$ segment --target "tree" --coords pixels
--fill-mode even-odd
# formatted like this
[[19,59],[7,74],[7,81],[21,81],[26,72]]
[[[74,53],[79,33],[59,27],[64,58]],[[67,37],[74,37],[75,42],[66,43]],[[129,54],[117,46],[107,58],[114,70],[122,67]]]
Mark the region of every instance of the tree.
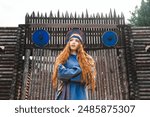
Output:
[[139,8],[136,6],[134,11],[129,13],[131,13],[131,18],[129,19],[129,23],[130,21],[131,25],[140,26],[150,26],[150,0],[145,1],[143,0],[142,0],[140,8]]

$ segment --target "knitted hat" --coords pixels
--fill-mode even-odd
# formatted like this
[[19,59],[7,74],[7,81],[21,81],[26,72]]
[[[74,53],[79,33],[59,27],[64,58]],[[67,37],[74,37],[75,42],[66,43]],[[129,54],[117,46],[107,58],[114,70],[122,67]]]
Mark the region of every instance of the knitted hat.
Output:
[[71,38],[75,38],[79,39],[81,43],[84,43],[85,36],[83,32],[79,29],[78,28],[75,28],[71,29],[71,30],[67,32],[66,37],[65,43],[66,42],[67,43]]

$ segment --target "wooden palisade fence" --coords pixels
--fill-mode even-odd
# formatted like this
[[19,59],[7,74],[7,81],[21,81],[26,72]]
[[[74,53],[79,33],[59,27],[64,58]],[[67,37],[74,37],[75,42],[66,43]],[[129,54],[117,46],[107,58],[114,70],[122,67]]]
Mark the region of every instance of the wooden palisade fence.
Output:
[[[55,92],[52,87],[51,83],[51,79],[53,67],[57,54],[58,55],[65,45],[65,36],[68,31],[73,28],[78,28],[82,30],[85,34],[86,39],[84,46],[86,51],[95,59],[96,63],[97,73],[96,91],[93,95],[89,89],[89,98],[92,99],[150,99],[150,93],[149,66],[149,54],[143,50],[139,50],[139,46],[144,49],[144,43],[148,44],[150,41],[144,37],[137,38],[141,35],[145,34],[144,30],[140,33],[134,33],[142,28],[132,28],[129,26],[125,25],[125,19],[123,14],[117,15],[115,11],[112,14],[112,11],[107,15],[96,13],[98,14],[89,15],[87,11],[81,15],[69,13],[61,14],[61,16],[59,10],[55,16],[51,11],[48,17],[47,13],[44,15],[39,13],[35,14],[34,12],[30,15],[26,14],[25,20],[25,24],[21,24],[14,29],[10,28],[12,32],[15,31],[15,33],[10,33],[9,28],[1,28],[0,33],[0,46],[5,46],[5,53],[0,52],[0,99],[30,99],[28,100],[37,99],[43,100],[45,99],[54,99]],[[43,48],[36,47],[32,41],[32,36],[34,31],[39,29],[45,29],[49,34],[51,38],[48,45]],[[106,31],[114,31],[117,33],[119,40],[115,47],[105,47],[101,40],[102,36]],[[12,63],[12,67],[7,68],[9,63]],[[9,54],[11,52],[14,57],[10,58]],[[10,42],[15,44],[14,46],[7,43]],[[14,47],[13,51],[8,48]],[[146,29],[146,32],[149,32],[149,29]],[[8,39],[4,38],[5,35]],[[6,59],[10,59],[7,62]],[[9,78],[9,73],[11,75]],[[141,42],[143,45],[140,45]]]
[[[43,15],[38,13],[37,15],[33,12],[30,17],[27,13],[26,18],[26,42],[25,44],[26,54],[28,50],[28,57],[33,58],[30,60],[26,59],[25,63],[31,63],[30,67],[25,73],[30,74],[29,79],[27,74],[24,78],[23,92],[27,92],[23,94],[23,99],[54,99],[54,92],[55,92],[52,88],[51,81],[52,69],[57,55],[58,55],[65,45],[65,36],[68,31],[73,28],[80,28],[84,32],[86,36],[85,45],[85,50],[91,55],[92,55],[96,62],[97,66],[98,73],[97,78],[97,88],[96,92],[92,95],[89,89],[89,95],[90,99],[128,99],[128,86],[125,66],[124,51],[123,26],[125,25],[124,21],[124,17],[122,14],[121,16],[117,15],[111,11],[109,15],[102,16],[104,14],[98,15],[100,14],[89,16],[88,13],[80,15],[74,14],[69,14],[67,11],[65,15],[63,13],[61,16],[59,10],[55,17],[51,11],[48,17],[46,13],[44,17]],[[33,32],[38,29],[43,29],[49,32],[51,39],[48,45],[42,49],[36,48],[31,40]],[[119,41],[117,45],[113,48],[109,48],[104,46],[101,41],[101,37],[104,32],[109,30],[114,31],[119,35]],[[31,71],[31,73],[27,72],[28,71]],[[28,86],[28,89],[25,88]]]

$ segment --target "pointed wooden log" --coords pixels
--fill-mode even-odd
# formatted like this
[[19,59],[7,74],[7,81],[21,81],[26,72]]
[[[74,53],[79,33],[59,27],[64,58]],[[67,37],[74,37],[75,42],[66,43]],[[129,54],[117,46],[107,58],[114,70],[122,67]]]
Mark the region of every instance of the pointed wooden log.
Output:
[[96,18],[100,18],[100,14],[98,12],[96,15]]
[[116,18],[117,17],[115,9],[114,10],[114,18]]
[[58,9],[57,16],[58,19],[60,17],[60,13]]
[[64,18],[64,13],[62,13],[62,18]]
[[47,13],[45,13],[45,18],[47,18]]
[[29,15],[30,14],[26,13],[25,17],[29,17]]
[[40,14],[38,10],[37,17],[40,17]]
[[110,18],[114,17],[112,15],[112,9],[110,9],[109,16]]
[[72,12],[70,15],[70,18],[74,18]]
[[53,16],[53,14],[51,10],[50,13],[49,17],[52,18]]
[[69,18],[69,14],[68,11],[66,11],[65,16],[67,18]]
[[35,17],[35,12],[33,11],[31,15],[31,17]]
[[86,12],[85,17],[88,18],[89,17],[88,14],[88,10],[86,8]]
[[75,11],[74,18],[77,18],[77,13]]

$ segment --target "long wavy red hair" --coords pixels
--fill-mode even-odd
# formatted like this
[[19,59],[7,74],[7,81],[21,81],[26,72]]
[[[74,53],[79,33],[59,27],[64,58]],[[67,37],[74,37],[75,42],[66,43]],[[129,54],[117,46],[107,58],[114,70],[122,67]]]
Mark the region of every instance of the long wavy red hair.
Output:
[[[87,54],[83,48],[83,46],[80,42],[79,45],[79,46],[77,50],[77,58],[82,71],[82,74],[81,83],[85,83],[88,87],[92,89],[92,92],[94,92],[95,88],[95,82],[96,72],[97,74],[96,69],[96,65],[94,59],[88,54]],[[53,72],[52,77],[52,84],[54,89],[57,88],[57,81],[58,65],[60,64],[64,64],[67,60],[71,53],[70,47],[68,46],[70,46],[69,41],[61,53],[58,55],[54,64]]]

